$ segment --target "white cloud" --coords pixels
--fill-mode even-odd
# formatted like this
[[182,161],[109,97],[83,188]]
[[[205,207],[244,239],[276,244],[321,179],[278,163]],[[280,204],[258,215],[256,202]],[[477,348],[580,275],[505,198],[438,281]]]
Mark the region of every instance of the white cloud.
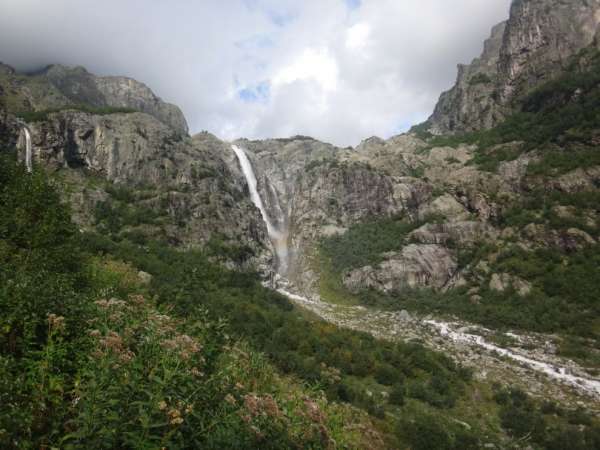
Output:
[[180,0],[173,2],[150,0],[103,0],[101,5],[91,0],[4,0],[0,4],[0,59],[23,70],[30,70],[54,62],[83,65],[96,73],[128,75],[147,83],[162,97],[182,107],[193,131],[207,129],[225,138],[244,136],[252,138],[306,134],[341,145],[355,144],[371,135],[390,136],[423,119],[430,113],[441,90],[450,87],[456,75],[456,63],[468,61],[479,54],[492,25],[507,17],[510,0],[288,0]]
[[369,36],[371,31],[370,26],[365,23],[358,23],[347,29],[346,35],[346,39],[345,44],[347,49],[353,51],[359,51],[364,50],[367,45]]
[[312,80],[317,82],[324,93],[335,90],[339,77],[337,64],[335,59],[331,57],[326,49],[315,50],[311,48],[307,48],[300,53],[289,65],[285,66],[273,76],[272,80],[275,87],[292,83],[299,80]]

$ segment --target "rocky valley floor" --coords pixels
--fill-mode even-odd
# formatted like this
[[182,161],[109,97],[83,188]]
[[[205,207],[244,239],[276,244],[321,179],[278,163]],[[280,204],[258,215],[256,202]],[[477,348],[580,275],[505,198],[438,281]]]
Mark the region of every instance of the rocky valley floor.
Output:
[[390,340],[418,341],[430,348],[452,356],[458,362],[474,370],[477,379],[490,382],[500,382],[512,387],[518,387],[539,398],[551,398],[571,407],[584,407],[591,412],[600,413],[600,378],[589,373],[573,361],[556,355],[555,337],[551,335],[503,333],[497,332],[453,318],[444,321],[440,318],[410,314],[406,311],[387,311],[364,307],[331,304],[316,296],[310,299],[293,293],[287,287],[277,289],[297,304],[316,314],[323,319],[339,326],[368,333],[379,339]]

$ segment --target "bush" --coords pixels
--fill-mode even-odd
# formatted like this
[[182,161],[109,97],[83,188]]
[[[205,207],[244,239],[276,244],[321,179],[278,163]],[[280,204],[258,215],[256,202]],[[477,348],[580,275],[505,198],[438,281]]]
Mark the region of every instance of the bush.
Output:
[[421,223],[414,223],[397,218],[389,218],[352,225],[346,233],[325,238],[320,242],[320,250],[325,257],[330,259],[333,270],[337,273],[347,270],[377,263],[382,261],[382,253],[401,249],[404,245],[406,235],[418,227]]
[[15,114],[20,118],[29,123],[40,122],[47,121],[50,115],[52,114],[70,111],[77,111],[95,115],[124,114],[128,114],[138,112],[137,110],[131,108],[115,107],[93,107],[86,105],[69,105],[69,106],[62,108],[42,110],[40,111],[26,111]]
[[[320,393],[302,388],[289,379],[282,379],[263,356],[257,354],[244,343],[230,338],[223,320],[211,320],[199,302],[180,309],[194,314],[180,315],[168,303],[183,296],[179,286],[163,288],[162,307],[141,294],[150,287],[141,286],[135,267],[105,256],[90,257],[82,247],[84,242],[106,252],[118,252],[121,247],[105,237],[81,239],[57,193],[40,169],[29,175],[12,159],[2,158],[0,162],[0,403],[0,448],[330,448],[336,441],[341,447],[360,446],[360,436],[344,427],[354,421],[346,408],[330,404]],[[188,256],[189,269],[192,273],[199,267],[218,276],[228,274],[204,257]],[[253,278],[230,275],[225,282],[235,281],[235,289],[256,283]],[[170,266],[172,260],[161,266],[146,258],[145,268],[154,269]],[[155,248],[163,258],[178,257],[179,253]],[[273,303],[284,310],[290,305],[274,294]],[[123,242],[121,248],[127,253],[134,244]],[[136,247],[139,256],[146,251]],[[254,322],[255,330],[262,323]],[[201,297],[207,292],[196,292]]]

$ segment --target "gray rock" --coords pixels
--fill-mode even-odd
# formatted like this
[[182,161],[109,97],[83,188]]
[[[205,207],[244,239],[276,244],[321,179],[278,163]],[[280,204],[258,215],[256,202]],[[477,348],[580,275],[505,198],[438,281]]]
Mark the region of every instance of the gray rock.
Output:
[[412,316],[404,309],[400,311],[399,315],[399,319],[402,321],[410,321],[412,318]]
[[528,295],[531,291],[531,284],[521,278],[504,273],[498,274],[499,273],[494,273],[491,278],[489,285],[490,289],[500,292],[503,292],[512,287],[521,297]]
[[449,250],[439,245],[431,244],[410,244],[403,248],[400,253],[385,254],[385,260],[376,267],[368,266],[347,272],[343,278],[343,283],[346,288],[355,293],[365,289],[372,288],[384,292],[398,292],[408,288],[430,287],[436,289],[442,289],[453,277],[457,268],[456,260]]
[[579,50],[593,43],[600,20],[600,2],[596,0],[523,0],[512,2],[509,19],[493,28],[490,39],[486,41],[482,55],[467,66],[459,65],[456,84],[451,90],[442,94],[433,114],[428,121],[430,131],[436,134],[470,131],[495,127],[511,110],[513,101],[552,77],[564,67],[565,61]]
[[139,271],[138,273],[138,277],[142,284],[149,285],[152,281],[153,277],[152,275],[148,273],[143,271]]

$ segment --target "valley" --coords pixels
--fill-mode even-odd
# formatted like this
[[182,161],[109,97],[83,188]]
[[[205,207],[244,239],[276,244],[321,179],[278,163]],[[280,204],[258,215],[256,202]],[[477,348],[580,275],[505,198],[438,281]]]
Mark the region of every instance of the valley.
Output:
[[0,400],[0,445],[4,448],[345,448],[589,450],[600,447],[600,24],[600,0],[514,0],[507,20],[493,27],[480,56],[460,67],[454,87],[443,93],[429,119],[386,139],[372,135],[353,147],[340,147],[303,134],[284,138],[225,140],[204,130],[191,136],[183,111],[159,98],[147,85],[126,77],[98,76],[79,66],[52,65],[26,74],[0,63]]

